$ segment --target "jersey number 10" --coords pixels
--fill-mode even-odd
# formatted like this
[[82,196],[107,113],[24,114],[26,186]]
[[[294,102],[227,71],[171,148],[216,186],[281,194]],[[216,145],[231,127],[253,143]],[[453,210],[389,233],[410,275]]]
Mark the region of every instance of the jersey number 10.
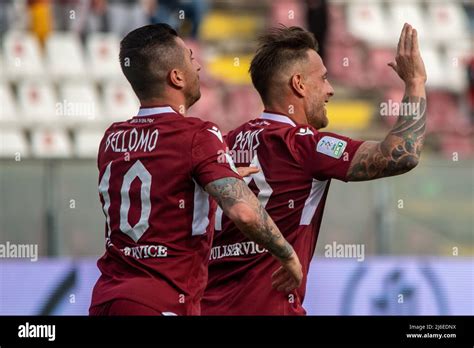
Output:
[[[150,197],[150,190],[152,177],[150,173],[145,167],[140,160],[137,160],[124,175],[120,192],[121,196],[120,213],[120,231],[127,235],[137,242],[149,227],[149,218],[151,210]],[[130,208],[130,197],[129,193],[132,182],[138,177],[141,182],[140,196],[141,202],[141,213],[139,221],[132,227],[128,220],[128,216]],[[108,228],[107,237],[110,237],[111,230],[110,225],[110,216],[109,212],[110,204],[109,185],[112,161],[107,166],[99,185],[99,192],[104,200],[103,210],[106,217],[107,227]]]

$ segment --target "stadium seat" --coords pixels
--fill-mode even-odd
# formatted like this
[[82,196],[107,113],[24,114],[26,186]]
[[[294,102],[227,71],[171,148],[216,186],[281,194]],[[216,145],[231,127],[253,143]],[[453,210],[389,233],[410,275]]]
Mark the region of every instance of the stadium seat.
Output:
[[408,23],[417,29],[419,39],[422,41],[426,40],[430,37],[430,33],[426,30],[421,7],[420,6],[417,1],[410,2],[406,1],[401,1],[399,2],[390,2],[389,9],[389,21],[385,23],[386,27],[390,28],[388,35],[392,42],[392,46],[396,46],[404,23]]
[[473,57],[472,43],[472,39],[464,38],[459,38],[451,41],[445,45],[447,53],[451,58],[456,58],[466,65],[469,60]]
[[446,47],[445,64],[447,68],[446,74],[447,84],[450,90],[458,93],[462,93],[466,90],[468,83],[467,68],[469,60],[472,55],[471,50],[472,50],[470,41],[467,39],[460,39],[447,43]]
[[350,45],[335,43],[334,44],[327,46],[325,64],[328,70],[329,80],[333,82],[337,81],[345,85],[354,87],[365,88],[369,82],[367,73],[365,71],[364,62],[361,50],[357,45],[349,44]]
[[331,4],[328,8],[329,22],[330,24],[328,28],[328,41],[331,42],[343,43],[346,44],[351,43],[355,40],[349,32],[348,32],[345,15],[344,8],[342,5],[336,4]]
[[46,58],[49,72],[55,79],[60,80],[69,78],[70,79],[85,78],[85,67],[82,46],[78,38],[75,34],[67,32],[55,32],[49,36],[46,42]]
[[262,23],[258,17],[250,15],[239,15],[222,11],[211,11],[204,19],[200,29],[200,38],[205,41],[212,41],[244,39],[254,40],[257,34],[262,28]]
[[461,61],[455,60],[449,55],[444,55],[444,62],[443,66],[445,67],[446,85],[448,90],[459,93],[463,93],[467,89],[468,81],[466,67]]
[[45,121],[57,120],[60,115],[56,109],[56,96],[51,84],[46,81],[37,81],[25,80],[18,85],[18,99],[21,117],[32,119],[32,120]]
[[441,145],[442,153],[448,158],[453,158],[454,153],[457,153],[458,160],[465,160],[472,157],[474,154],[474,144],[471,137],[468,136],[464,137],[454,134],[449,134],[441,136]]
[[[234,55],[218,55],[208,60],[208,68],[210,75],[217,79],[222,80],[228,83],[233,84],[250,84],[251,80],[248,71],[252,57],[252,55],[240,55],[237,57]],[[238,58],[238,61],[235,59]]]
[[58,129],[41,128],[32,130],[32,153],[35,157],[42,158],[59,158],[70,157],[72,153],[71,148],[71,144],[67,132],[63,129]]
[[119,62],[119,39],[114,34],[94,33],[89,35],[86,45],[87,62],[93,77],[97,80],[101,81],[103,80],[121,78],[122,74]]
[[44,75],[44,66],[41,54],[39,43],[36,37],[28,33],[19,31],[10,31],[5,34],[3,44],[5,75],[12,80],[16,80],[22,78],[40,77]]
[[0,122],[7,121],[18,121],[18,116],[16,102],[9,85],[3,82],[0,82],[0,106],[1,104],[0,113]]
[[101,104],[95,87],[92,83],[83,81],[84,82],[66,82],[60,85],[60,92],[61,110],[60,114],[64,115],[66,120],[67,119],[71,121],[86,122],[103,119]]
[[18,129],[0,129],[0,157],[7,158],[15,158],[19,153],[21,157],[26,157],[29,155],[29,151],[28,142],[25,135],[22,130]]
[[446,42],[450,42],[454,39],[467,38],[469,35],[469,23],[467,15],[463,9],[462,4],[449,1],[435,1],[433,2],[429,2],[428,7],[427,18],[429,25],[429,29],[432,34],[432,38],[437,41]]
[[272,25],[277,25],[282,24],[288,26],[296,26],[305,27],[306,23],[305,10],[303,3],[301,1],[293,0],[280,0],[276,1],[272,1],[271,4],[272,8],[271,21]]
[[97,130],[80,129],[80,130],[75,131],[74,136],[75,140],[74,143],[74,151],[76,155],[81,158],[95,158],[97,155],[100,142],[103,136],[103,131]]
[[443,65],[443,61],[441,53],[434,47],[430,45],[422,45],[420,48],[421,52],[424,62],[427,75],[427,87],[434,88],[440,88],[442,89],[447,87],[446,82],[446,77],[445,68]]
[[456,97],[452,94],[448,92],[440,90],[428,91],[427,97],[428,101],[427,110],[427,131],[430,133],[455,133],[468,128],[460,111],[457,102]]
[[327,106],[327,112],[329,120],[330,120],[328,128],[329,131],[340,130],[359,130],[366,129],[370,124],[371,119],[374,112],[374,107],[373,103],[362,100],[353,99],[351,100],[341,100],[329,102]]
[[394,61],[396,53],[396,49],[371,49],[369,52],[367,67],[365,70],[369,76],[370,82],[370,87],[374,88],[387,87],[393,87],[402,84],[401,80],[393,70],[393,69],[386,64],[389,62]]
[[116,121],[126,120],[136,115],[138,111],[140,104],[129,83],[125,80],[107,81],[103,86],[103,99],[105,116]]
[[393,46],[394,44],[388,35],[389,29],[386,12],[380,3],[357,0],[347,4],[347,19],[348,31],[357,38],[365,41],[373,46]]

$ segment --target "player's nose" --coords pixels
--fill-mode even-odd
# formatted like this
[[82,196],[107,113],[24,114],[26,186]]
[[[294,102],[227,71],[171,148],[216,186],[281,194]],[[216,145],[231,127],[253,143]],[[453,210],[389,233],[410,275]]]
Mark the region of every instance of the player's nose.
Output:
[[327,93],[328,97],[329,98],[333,96],[334,96],[334,90],[331,84],[327,83],[329,84],[329,88]]

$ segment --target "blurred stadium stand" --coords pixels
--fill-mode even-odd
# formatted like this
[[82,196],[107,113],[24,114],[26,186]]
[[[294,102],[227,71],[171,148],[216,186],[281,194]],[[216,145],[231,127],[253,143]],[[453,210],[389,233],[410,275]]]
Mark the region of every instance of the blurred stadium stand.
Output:
[[[419,29],[423,55],[428,73],[428,136],[422,163],[414,173],[382,182],[351,185],[351,195],[364,204],[355,205],[346,199],[348,187],[338,183],[333,184],[319,246],[335,240],[367,244],[369,254],[450,254],[449,246],[464,245],[463,254],[472,254],[473,212],[473,104],[468,98],[474,87],[468,77],[473,66],[472,3],[457,1],[417,1],[334,0],[328,2],[328,34],[325,46],[325,60],[336,95],[329,105],[330,130],[361,139],[382,139],[395,117],[380,117],[381,102],[402,100],[403,85],[386,64],[392,60],[402,23],[407,20]],[[126,1],[138,14],[127,22],[127,12],[116,11],[117,2],[111,2],[108,28],[99,25],[108,13],[99,9],[89,8],[91,1],[21,1],[2,1],[0,11],[0,94],[1,102],[0,125],[0,233],[2,239],[19,242],[38,240],[42,255],[100,255],[103,251],[103,218],[97,197],[95,159],[102,133],[110,123],[132,117],[138,108],[138,101],[121,73],[118,58],[119,42],[127,25],[149,19],[152,15],[139,15],[140,8]],[[204,16],[180,19],[174,11],[169,21],[177,26],[203,66],[201,77],[202,99],[189,111],[190,115],[213,121],[226,131],[249,119],[257,117],[262,109],[260,99],[252,87],[247,70],[256,46],[256,38],[268,27],[279,23],[306,26],[306,1],[289,0],[269,1],[233,0],[208,0]],[[381,205],[391,204],[389,228],[384,228],[387,217],[378,218]],[[404,214],[395,204],[400,198],[411,204]],[[18,13],[30,13],[30,24],[18,19]],[[77,204],[70,209],[71,199]],[[324,233],[330,224],[332,230]]]

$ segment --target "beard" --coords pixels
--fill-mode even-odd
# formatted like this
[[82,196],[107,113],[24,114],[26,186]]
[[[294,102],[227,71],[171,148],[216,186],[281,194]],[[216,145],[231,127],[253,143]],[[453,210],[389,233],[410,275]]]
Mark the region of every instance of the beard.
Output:
[[195,88],[194,86],[193,89],[187,93],[186,92],[186,97],[187,109],[191,107],[193,105],[200,99],[201,95],[199,83],[198,79],[196,82]]
[[326,127],[328,124],[327,112],[325,107],[324,104],[314,109],[310,116],[308,118],[308,123],[313,127],[318,130]]
[[196,93],[191,96],[190,97],[188,108],[195,104],[200,98],[201,96],[200,90],[199,89]]

